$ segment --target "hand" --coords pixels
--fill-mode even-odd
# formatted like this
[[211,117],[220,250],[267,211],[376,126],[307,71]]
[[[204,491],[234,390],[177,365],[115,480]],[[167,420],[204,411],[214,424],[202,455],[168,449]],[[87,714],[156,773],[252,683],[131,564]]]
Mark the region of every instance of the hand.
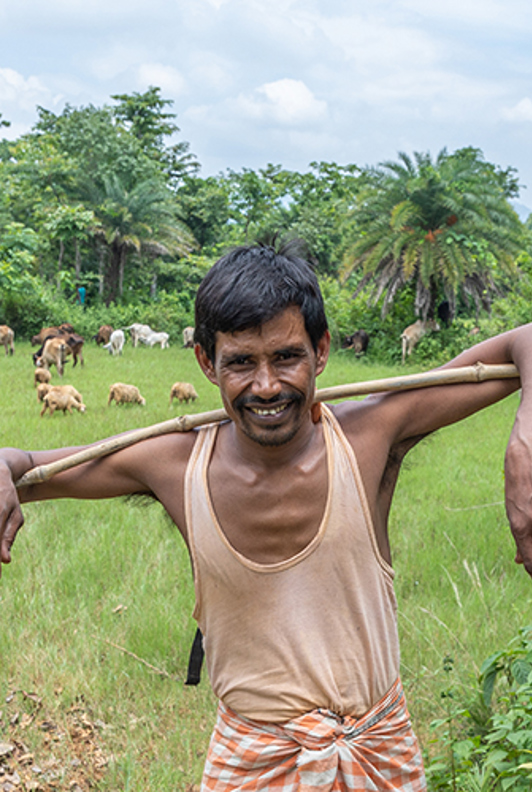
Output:
[[524,566],[528,574],[532,577],[532,431],[525,432],[521,421],[517,418],[507,447],[505,465],[506,509],[512,532],[516,545],[516,551],[515,562]]
[[24,519],[15,487],[10,477],[7,482],[2,475],[2,481],[0,481],[0,578],[1,576],[2,564],[10,563],[11,559],[10,551],[16,537],[18,531],[24,523]]

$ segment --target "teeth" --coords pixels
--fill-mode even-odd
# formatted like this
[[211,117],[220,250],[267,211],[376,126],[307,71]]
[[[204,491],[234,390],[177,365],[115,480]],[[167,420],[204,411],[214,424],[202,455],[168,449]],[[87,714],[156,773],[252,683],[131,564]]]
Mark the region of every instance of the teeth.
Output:
[[252,412],[258,415],[277,415],[284,411],[287,408],[284,406],[279,407],[267,409],[251,408]]

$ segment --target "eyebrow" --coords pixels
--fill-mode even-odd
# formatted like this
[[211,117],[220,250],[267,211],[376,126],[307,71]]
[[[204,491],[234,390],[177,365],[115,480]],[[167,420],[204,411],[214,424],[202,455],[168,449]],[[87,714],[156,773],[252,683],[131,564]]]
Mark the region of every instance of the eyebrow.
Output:
[[[245,351],[240,352],[236,351],[232,353],[222,355],[220,362],[221,365],[226,365],[230,364],[238,359],[242,359],[246,360],[253,357],[253,353]],[[307,351],[305,346],[295,344],[297,345],[289,345],[274,350],[272,355],[295,354],[303,354]]]

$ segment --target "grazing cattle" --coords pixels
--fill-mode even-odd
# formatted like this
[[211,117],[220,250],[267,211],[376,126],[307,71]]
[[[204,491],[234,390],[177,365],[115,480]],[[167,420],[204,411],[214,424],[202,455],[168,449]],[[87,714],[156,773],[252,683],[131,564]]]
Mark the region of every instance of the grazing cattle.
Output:
[[183,348],[194,348],[194,327],[188,326],[183,329]]
[[33,357],[35,365],[49,370],[52,365],[56,366],[59,376],[63,377],[64,366],[67,355],[71,354],[72,350],[65,341],[65,336],[58,336],[47,339],[39,352],[35,353]]
[[425,321],[419,320],[406,328],[401,335],[402,347],[402,362],[404,365],[406,355],[410,356],[413,349],[420,339],[429,331],[440,331],[440,326],[434,319]]
[[91,339],[96,341],[97,345],[108,344],[110,340],[114,328],[110,325],[101,325],[97,333]]
[[131,336],[131,340],[134,347],[138,347],[138,342],[143,340],[148,337],[154,332],[149,325],[135,323],[125,328],[125,329],[130,331]]
[[82,413],[86,411],[85,405],[68,392],[63,392],[55,388],[51,388],[49,392],[44,395],[43,402],[43,407],[40,414],[42,418],[48,409],[51,416],[57,410],[61,410],[65,415],[67,410],[72,415],[72,407]]
[[156,344],[160,342],[161,349],[169,348],[169,334],[165,332],[153,332],[148,336],[146,336],[140,339],[143,343],[151,348]]
[[193,385],[185,382],[175,382],[171,389],[169,406],[171,406],[173,399],[176,398],[180,403],[184,402],[188,404],[189,401],[194,401],[199,397]]
[[341,348],[348,349],[353,349],[357,356],[365,353],[368,347],[369,341],[369,336],[365,330],[357,330],[351,335],[345,337]]
[[110,352],[113,356],[117,355],[121,355],[125,341],[125,333],[119,329],[112,332],[110,336],[109,342],[102,347]]
[[13,355],[14,351],[14,332],[9,326],[5,325],[0,325],[0,344],[4,345],[6,357],[8,354]]
[[122,383],[116,383],[110,386],[108,405],[109,406],[113,400],[118,404],[131,403],[137,403],[143,406],[147,403],[141,395],[139,390],[136,386]]
[[38,386],[40,384],[48,384],[51,380],[51,373],[48,369],[40,367],[42,368],[36,368],[34,372],[34,386]]

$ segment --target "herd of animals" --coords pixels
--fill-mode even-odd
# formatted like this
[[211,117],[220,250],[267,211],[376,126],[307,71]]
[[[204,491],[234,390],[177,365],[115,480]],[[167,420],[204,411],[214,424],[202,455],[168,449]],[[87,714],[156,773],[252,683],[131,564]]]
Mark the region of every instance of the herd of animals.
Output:
[[[76,332],[71,324],[65,322],[57,327],[45,327],[31,339],[32,345],[40,348],[32,355],[35,366],[34,383],[37,388],[38,400],[43,403],[41,417],[48,411],[51,415],[58,410],[71,413],[73,408],[83,413],[86,408],[78,391],[72,385],[51,385],[51,369],[54,365],[60,378],[63,376],[65,363],[71,355],[73,368],[77,365],[78,359],[83,366],[83,352],[84,338]],[[110,325],[102,325],[91,340],[114,356],[121,355],[126,341],[125,331],[129,331],[133,347],[137,347],[139,343],[152,347],[158,344],[163,350],[169,346],[169,335],[165,332],[157,332],[145,324],[135,323],[123,329],[115,329]],[[427,332],[441,330],[437,320],[430,319],[425,321],[419,320],[405,328],[401,335],[402,363],[410,356],[416,344]],[[133,403],[145,405],[145,401],[136,385],[116,383],[110,386],[108,405],[113,401],[117,404]],[[342,339],[342,349],[352,349],[358,357],[366,352],[370,340],[367,331],[358,330]],[[189,403],[199,397],[192,383],[175,382],[170,391],[170,406],[175,398],[180,403]],[[0,325],[0,345],[4,346],[6,356],[14,353],[14,331],[6,325]],[[194,344],[194,327],[186,327],[183,331],[183,346],[190,349]]]
[[[42,403],[41,418],[48,412],[52,416],[56,410],[72,414],[73,409],[84,413],[86,408],[81,395],[73,385],[52,385],[52,366],[56,369],[58,376],[62,378],[67,359],[72,357],[72,368],[76,366],[78,361],[84,365],[83,352],[84,338],[76,332],[71,324],[63,323],[56,327],[45,327],[31,339],[31,344],[40,348],[31,356],[35,366],[34,379],[38,401]],[[136,323],[125,328],[130,334],[132,345],[136,348],[140,342],[150,347],[160,343],[161,349],[168,348],[169,334],[164,332],[156,332],[147,325]],[[126,339],[124,329],[115,329],[109,325],[102,325],[92,340],[113,355],[121,355]],[[135,384],[115,383],[110,386],[108,401],[108,406],[114,401],[117,405],[129,403],[145,405],[146,401]],[[175,398],[180,403],[188,403],[197,399],[198,395],[193,385],[186,382],[177,382],[172,385],[169,406]],[[6,355],[12,355],[14,351],[14,331],[6,325],[0,325],[0,344],[4,346]],[[188,326],[183,332],[183,344],[187,349],[194,346],[194,328]]]

